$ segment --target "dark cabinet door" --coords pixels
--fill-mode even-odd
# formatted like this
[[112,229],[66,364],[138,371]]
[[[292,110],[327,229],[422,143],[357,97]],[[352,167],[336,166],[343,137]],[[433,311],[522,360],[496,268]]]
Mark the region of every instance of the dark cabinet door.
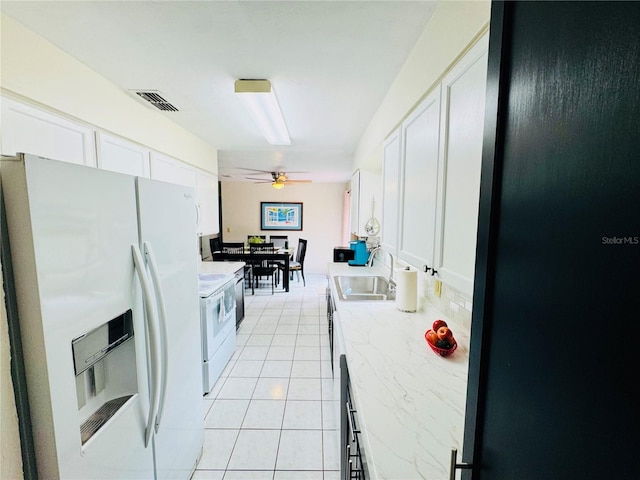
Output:
[[640,2],[522,2],[493,3],[492,11],[486,119],[466,424],[463,460],[475,466],[462,477],[486,480],[640,479],[640,463],[634,457],[640,435],[640,397],[638,391],[640,311]]

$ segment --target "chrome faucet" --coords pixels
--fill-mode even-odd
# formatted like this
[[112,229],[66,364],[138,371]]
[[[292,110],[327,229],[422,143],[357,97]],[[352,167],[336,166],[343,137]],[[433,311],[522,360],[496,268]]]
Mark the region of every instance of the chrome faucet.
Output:
[[[390,259],[390,270],[388,279],[390,287],[395,288],[396,284],[395,280],[393,279],[394,265],[394,257],[390,252],[386,252]],[[371,250],[366,266],[371,267],[373,263],[373,260],[376,254],[381,251],[384,251],[380,245]]]
[[378,246],[372,249],[369,255],[369,257],[366,264],[367,267],[371,267],[372,265],[374,256],[382,249],[380,248],[382,247]]

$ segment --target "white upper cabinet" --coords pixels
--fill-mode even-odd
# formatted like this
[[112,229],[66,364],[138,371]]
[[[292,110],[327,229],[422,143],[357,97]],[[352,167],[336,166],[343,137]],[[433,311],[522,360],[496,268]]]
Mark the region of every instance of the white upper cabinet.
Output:
[[399,194],[401,158],[401,150],[402,146],[401,137],[401,130],[399,127],[386,141],[383,146],[383,174],[382,178],[383,184],[383,193],[381,227],[381,246],[396,256],[397,253],[398,239]]
[[438,274],[444,282],[465,293],[472,294],[475,262],[484,119],[485,94],[487,67],[488,36],[484,36],[442,80],[442,104],[441,129],[447,132],[440,144],[440,157],[443,165],[439,177],[438,217],[436,227],[436,262]]
[[172,157],[157,152],[151,151],[150,168],[151,178],[167,182],[191,187],[197,190],[197,171],[196,167],[187,164]]
[[445,76],[442,80],[405,120],[398,131],[394,132],[383,145],[384,165],[383,246],[409,264],[421,270],[426,266],[436,271],[439,278],[452,287],[470,296],[473,292],[482,149],[488,42],[488,33],[478,41]]
[[404,152],[404,159],[401,174],[401,205],[400,232],[398,256],[403,260],[421,269],[424,265],[433,266],[438,170],[438,161],[440,130],[440,90],[438,86],[402,124],[402,140]]
[[197,188],[198,210],[198,222],[197,231],[199,236],[208,235],[219,233],[218,177],[208,172],[197,169]]
[[376,203],[381,197],[381,175],[361,170],[357,170],[352,176],[351,183],[350,216],[350,232],[361,237],[366,237],[370,235],[366,232],[365,227],[372,215],[376,216],[375,207]]
[[1,109],[2,127],[1,135],[2,145],[1,154],[13,156],[17,153],[28,153],[47,158],[83,165],[96,167],[95,147],[93,133],[91,128],[2,96],[1,101],[2,105]]
[[96,138],[98,157],[98,168],[136,176],[150,178],[150,152],[147,148],[119,137],[102,132],[96,132]]

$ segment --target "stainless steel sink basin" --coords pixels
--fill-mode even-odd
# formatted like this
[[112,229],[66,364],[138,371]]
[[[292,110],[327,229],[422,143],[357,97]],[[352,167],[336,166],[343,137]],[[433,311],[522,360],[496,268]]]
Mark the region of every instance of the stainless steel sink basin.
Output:
[[382,276],[336,276],[334,279],[339,299],[349,301],[364,301],[395,300],[395,289],[389,287],[389,283],[387,278]]

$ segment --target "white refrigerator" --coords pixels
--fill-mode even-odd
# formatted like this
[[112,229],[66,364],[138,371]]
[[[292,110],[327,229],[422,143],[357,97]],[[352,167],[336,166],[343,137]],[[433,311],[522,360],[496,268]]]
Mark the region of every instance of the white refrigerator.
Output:
[[7,221],[37,467],[40,479],[189,479],[202,452],[204,438],[198,282],[195,227],[196,217],[194,193],[191,188],[20,154],[16,159],[3,159],[0,169]]

